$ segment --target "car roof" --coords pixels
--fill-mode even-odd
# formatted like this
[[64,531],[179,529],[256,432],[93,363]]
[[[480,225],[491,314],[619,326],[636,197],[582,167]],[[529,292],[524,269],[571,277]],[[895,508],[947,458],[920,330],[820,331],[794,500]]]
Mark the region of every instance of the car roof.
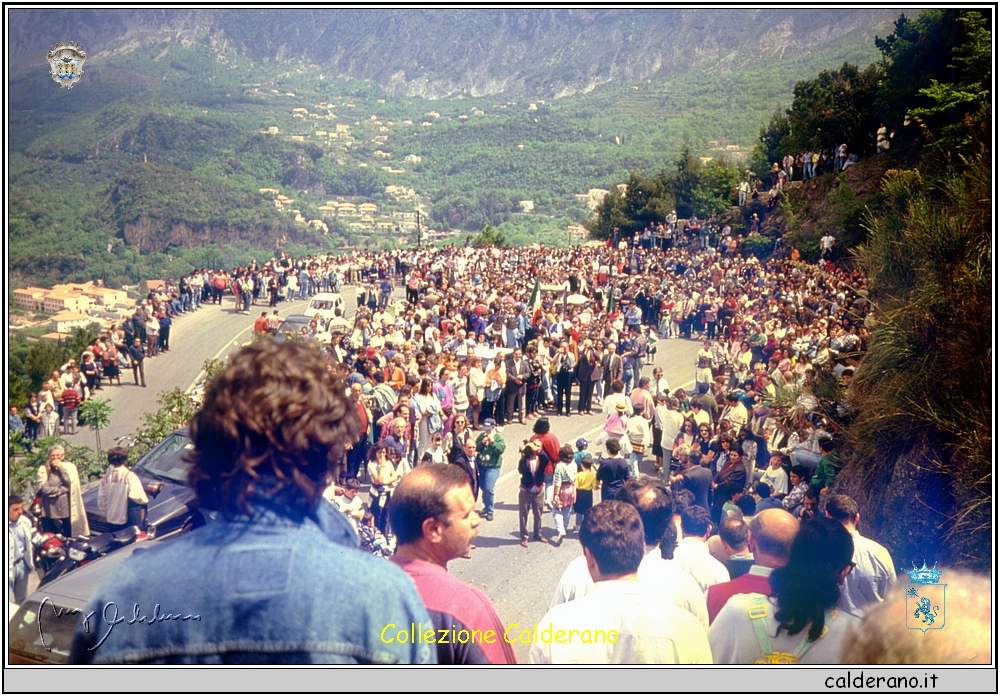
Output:
[[309,323],[312,321],[313,317],[303,314],[291,314],[284,317],[284,322],[301,323]]

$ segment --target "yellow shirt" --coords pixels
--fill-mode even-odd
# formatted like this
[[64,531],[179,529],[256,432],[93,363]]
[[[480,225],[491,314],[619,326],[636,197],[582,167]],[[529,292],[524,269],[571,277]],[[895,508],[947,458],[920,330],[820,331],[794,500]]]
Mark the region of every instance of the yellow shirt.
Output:
[[575,486],[577,490],[591,491],[596,488],[596,474],[592,468],[590,471],[585,470],[578,473],[575,478]]

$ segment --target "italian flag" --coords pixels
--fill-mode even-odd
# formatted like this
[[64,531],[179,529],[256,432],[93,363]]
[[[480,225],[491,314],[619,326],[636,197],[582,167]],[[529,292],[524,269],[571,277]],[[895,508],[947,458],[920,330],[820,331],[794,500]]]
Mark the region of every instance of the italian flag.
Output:
[[530,310],[533,313],[541,307],[541,295],[540,278],[536,277],[536,282],[529,301]]
[[532,325],[536,325],[541,313],[540,314],[541,304],[541,295],[540,278],[536,276],[536,282],[529,301],[529,306],[532,318]]

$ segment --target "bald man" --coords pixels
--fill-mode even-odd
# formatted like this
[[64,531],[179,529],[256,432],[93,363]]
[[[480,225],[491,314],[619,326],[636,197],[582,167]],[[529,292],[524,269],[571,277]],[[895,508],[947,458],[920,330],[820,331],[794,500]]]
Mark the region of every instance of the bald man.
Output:
[[771,594],[770,575],[772,570],[786,565],[793,540],[798,532],[799,523],[797,519],[785,510],[778,508],[771,508],[762,511],[754,517],[750,525],[748,540],[748,547],[754,558],[754,562],[747,573],[731,581],[713,585],[708,589],[707,598],[709,621],[712,622],[731,597],[738,594],[759,593],[766,595]]
[[410,471],[398,485],[389,505],[389,518],[399,546],[391,560],[411,577],[431,617],[433,626],[417,627],[425,642],[437,642],[438,664],[516,664],[516,658],[510,643],[503,639],[504,626],[490,600],[482,591],[455,578],[446,571],[449,560],[470,556],[481,519],[474,510],[475,502],[467,473],[463,468],[449,464],[430,464]]

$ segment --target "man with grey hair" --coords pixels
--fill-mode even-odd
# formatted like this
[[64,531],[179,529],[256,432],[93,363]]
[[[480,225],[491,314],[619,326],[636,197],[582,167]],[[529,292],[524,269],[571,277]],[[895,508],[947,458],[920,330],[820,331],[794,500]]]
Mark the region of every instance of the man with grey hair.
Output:
[[838,605],[841,610],[863,617],[867,608],[882,602],[896,583],[897,576],[892,558],[887,550],[880,544],[860,534],[858,528],[860,517],[857,501],[846,495],[839,494],[832,496],[826,504],[826,516],[842,524],[851,535],[854,542],[853,568],[845,580]]
[[784,509],[772,508],[763,511],[755,516],[750,524],[748,547],[754,558],[754,563],[746,574],[728,582],[720,583],[709,587],[707,595],[707,603],[710,622],[714,620],[729,599],[736,594],[760,593],[766,595],[771,594],[770,577],[771,571],[775,568],[782,567],[787,563],[792,543],[799,529],[799,522]]

